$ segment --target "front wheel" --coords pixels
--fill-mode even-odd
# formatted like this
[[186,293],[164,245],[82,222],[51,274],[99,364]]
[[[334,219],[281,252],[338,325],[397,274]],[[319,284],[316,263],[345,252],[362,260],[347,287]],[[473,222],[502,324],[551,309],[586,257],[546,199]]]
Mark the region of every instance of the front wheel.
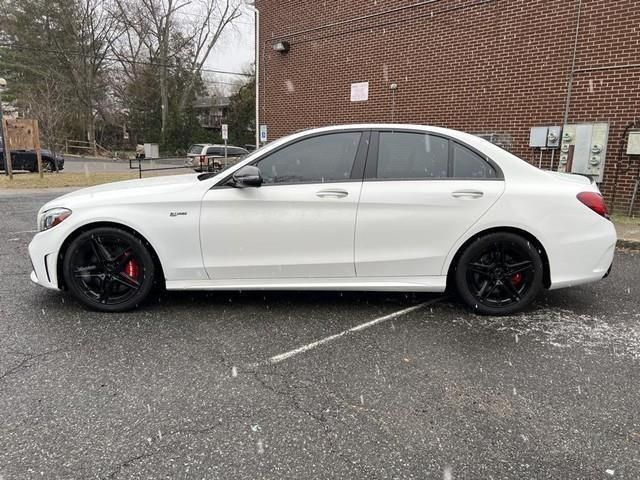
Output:
[[455,281],[458,292],[462,299],[472,310],[485,315],[506,315],[522,310],[531,303],[542,289],[543,279],[543,264],[540,254],[535,246],[519,235],[505,232],[486,235],[470,244],[460,257],[455,274]]
[[63,273],[65,282],[70,292],[80,301],[92,309],[109,312],[118,312],[135,308],[146,299],[153,287],[155,265],[147,247],[140,239],[126,231],[110,227],[99,227],[83,233],[73,240],[66,252],[63,262]]

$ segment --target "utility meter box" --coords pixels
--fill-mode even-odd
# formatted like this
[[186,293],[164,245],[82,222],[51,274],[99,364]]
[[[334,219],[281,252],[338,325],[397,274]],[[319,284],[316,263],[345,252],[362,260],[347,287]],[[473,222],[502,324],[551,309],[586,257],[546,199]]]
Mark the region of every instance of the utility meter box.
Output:
[[597,182],[602,182],[604,171],[609,127],[609,123],[594,123],[590,124],[568,124],[564,126],[561,141],[558,171],[576,173],[589,176]]
[[629,132],[627,147],[627,155],[640,155],[640,130],[633,130]]
[[562,130],[562,127],[558,126],[552,126],[548,128],[547,141],[547,148],[559,148],[560,146]]
[[145,143],[144,146],[145,158],[150,159],[148,158],[155,159],[159,158],[159,145],[154,143]]

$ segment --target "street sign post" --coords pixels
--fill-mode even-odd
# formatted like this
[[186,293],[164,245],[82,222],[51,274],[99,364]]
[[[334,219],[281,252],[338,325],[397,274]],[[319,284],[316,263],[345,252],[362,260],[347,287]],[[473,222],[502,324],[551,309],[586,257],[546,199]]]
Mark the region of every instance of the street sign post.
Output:
[[265,124],[261,125],[260,126],[260,142],[262,143],[266,143],[268,138],[267,133],[267,125],[263,125]]
[[228,124],[222,124],[221,127],[221,132],[224,143],[225,149],[224,147],[225,157],[225,165],[226,167],[227,151],[228,131]]

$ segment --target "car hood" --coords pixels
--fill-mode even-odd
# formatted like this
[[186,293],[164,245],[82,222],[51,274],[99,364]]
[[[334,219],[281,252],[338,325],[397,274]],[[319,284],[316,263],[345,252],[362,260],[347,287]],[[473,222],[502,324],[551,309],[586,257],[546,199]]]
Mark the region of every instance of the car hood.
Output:
[[79,205],[85,206],[110,203],[133,202],[147,196],[163,196],[182,191],[201,185],[197,174],[188,174],[184,175],[178,175],[155,177],[143,179],[116,182],[80,189],[57,198],[43,206],[41,210],[58,207],[71,207]]

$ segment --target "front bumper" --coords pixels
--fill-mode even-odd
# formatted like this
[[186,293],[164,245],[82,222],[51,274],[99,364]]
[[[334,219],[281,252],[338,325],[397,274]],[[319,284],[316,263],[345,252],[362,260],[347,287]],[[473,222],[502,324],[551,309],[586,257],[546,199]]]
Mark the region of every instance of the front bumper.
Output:
[[31,280],[35,283],[46,288],[54,290],[59,290],[57,275],[57,251],[53,248],[48,235],[44,235],[40,233],[35,235],[28,247],[29,254],[33,269],[30,276]]

